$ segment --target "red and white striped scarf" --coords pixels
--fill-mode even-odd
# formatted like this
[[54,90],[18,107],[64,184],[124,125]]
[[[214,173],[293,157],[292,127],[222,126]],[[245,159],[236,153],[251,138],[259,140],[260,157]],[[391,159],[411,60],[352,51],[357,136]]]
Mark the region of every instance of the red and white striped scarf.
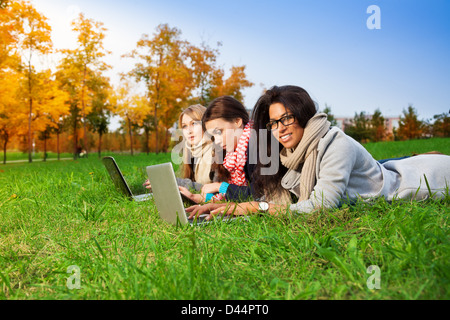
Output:
[[252,121],[249,121],[245,127],[240,137],[236,148],[234,152],[227,153],[224,159],[223,165],[230,173],[230,177],[228,183],[240,186],[247,186],[247,180],[245,176],[244,168],[247,158],[247,151],[253,123]]

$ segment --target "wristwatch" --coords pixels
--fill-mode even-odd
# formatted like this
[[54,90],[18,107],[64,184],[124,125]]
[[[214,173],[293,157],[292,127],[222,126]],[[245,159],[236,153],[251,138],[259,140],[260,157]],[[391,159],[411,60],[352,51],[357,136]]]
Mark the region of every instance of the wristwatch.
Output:
[[258,204],[258,209],[259,211],[264,213],[268,211],[269,209],[269,203],[265,201],[260,201]]

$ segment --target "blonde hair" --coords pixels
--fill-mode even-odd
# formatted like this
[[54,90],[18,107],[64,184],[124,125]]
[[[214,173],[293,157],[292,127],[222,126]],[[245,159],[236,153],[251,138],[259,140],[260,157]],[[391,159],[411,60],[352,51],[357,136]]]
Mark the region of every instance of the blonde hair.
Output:
[[[188,115],[190,117],[195,121],[201,121],[204,113],[205,113],[206,109],[207,108],[199,104],[195,104],[197,105],[192,105],[187,108],[183,110],[179,117],[178,121],[178,125],[181,130],[182,126],[182,119],[184,115]],[[183,178],[188,178],[194,181],[195,179],[192,164],[186,163],[185,162],[182,166],[181,170],[181,174]],[[185,155],[187,151],[185,147],[184,152]]]
[[183,110],[179,117],[178,122],[179,128],[183,127],[182,126],[182,119],[184,115],[188,115],[189,116],[195,121],[201,121],[202,117],[206,110],[206,107],[203,106],[199,104],[195,104],[197,105],[192,105],[187,108]]

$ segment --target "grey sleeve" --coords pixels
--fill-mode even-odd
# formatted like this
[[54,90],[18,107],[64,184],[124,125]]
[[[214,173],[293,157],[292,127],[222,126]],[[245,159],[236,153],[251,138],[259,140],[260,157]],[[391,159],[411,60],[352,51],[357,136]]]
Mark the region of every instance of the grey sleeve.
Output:
[[193,189],[198,192],[201,191],[202,186],[204,186],[201,183],[195,182],[190,179],[186,178],[187,179],[178,178],[178,177],[176,178],[178,186],[182,186],[188,189]]
[[290,206],[291,211],[300,213],[302,212],[307,213],[319,208],[330,208],[337,207],[341,199],[345,198],[345,194],[353,167],[356,161],[357,154],[352,144],[345,140],[343,142],[331,144],[324,154],[322,159],[318,159],[319,163],[318,175],[316,184],[308,200],[300,201]]

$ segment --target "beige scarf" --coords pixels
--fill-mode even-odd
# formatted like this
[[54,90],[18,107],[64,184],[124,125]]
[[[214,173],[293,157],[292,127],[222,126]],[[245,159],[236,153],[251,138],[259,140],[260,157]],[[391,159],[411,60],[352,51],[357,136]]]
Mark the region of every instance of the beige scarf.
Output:
[[194,173],[195,171],[195,182],[203,184],[211,183],[210,174],[212,162],[212,141],[203,139],[195,146],[190,146],[187,144],[185,145],[184,158],[184,162],[189,164],[189,161],[192,161],[191,156],[194,157],[194,161],[193,165],[195,166]]
[[289,169],[294,170],[298,170],[301,165],[303,165],[301,169],[300,184],[300,194],[299,201],[310,199],[309,198],[316,183],[315,170],[318,152],[317,149],[319,141],[328,131],[330,127],[330,123],[327,119],[327,115],[324,113],[318,113],[308,121],[305,127],[302,139],[295,149],[288,149],[284,148],[280,153],[280,159],[283,165]]

